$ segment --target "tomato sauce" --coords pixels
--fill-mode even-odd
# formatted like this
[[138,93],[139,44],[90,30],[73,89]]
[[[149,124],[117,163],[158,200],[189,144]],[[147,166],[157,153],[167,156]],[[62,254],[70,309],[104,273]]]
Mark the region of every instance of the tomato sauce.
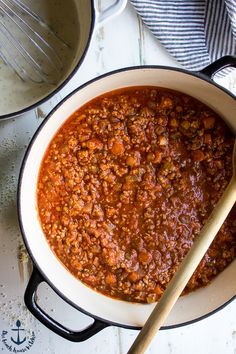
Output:
[[[43,230],[52,250],[71,273],[88,286],[106,295],[128,301],[148,303],[158,300],[206,221],[209,215],[228,184],[232,174],[232,153],[234,136],[221,118],[209,108],[194,98],[178,92],[156,87],[134,87],[111,92],[96,98],[77,110],[62,126],[52,140],[42,162],[38,181],[37,196],[39,217]],[[206,285],[235,258],[236,246],[236,208],[234,207],[185,289],[185,293]]]

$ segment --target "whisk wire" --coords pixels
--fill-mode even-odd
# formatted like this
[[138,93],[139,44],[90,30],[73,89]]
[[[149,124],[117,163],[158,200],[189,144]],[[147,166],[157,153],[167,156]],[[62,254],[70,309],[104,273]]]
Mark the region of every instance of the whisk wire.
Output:
[[[1,26],[0,30],[3,35],[5,36],[8,41],[8,44],[12,45],[17,51],[26,61],[26,62],[34,68],[41,78],[42,79],[38,81],[34,79],[32,80],[36,82],[44,81],[44,77],[45,74],[46,75],[43,71],[40,66],[21,44],[21,43],[16,40],[13,35],[9,32],[4,23],[3,24],[1,20]],[[13,57],[9,50],[6,49],[6,44],[5,46],[6,52],[8,53],[9,57]],[[43,74],[44,74],[43,76],[41,73],[41,70]],[[19,66],[20,65],[16,66],[19,67]]]
[[[20,66],[18,64],[12,56],[11,58],[9,51],[4,47],[0,47],[0,56],[6,65],[10,66],[22,80],[26,81],[31,79],[27,74],[25,70]],[[3,53],[6,52],[6,54]]]
[[58,53],[63,48],[69,50],[69,46],[62,40],[57,35],[40,16],[35,13],[19,0],[0,0],[0,55],[4,62],[8,65],[24,80],[30,80],[37,83],[44,82],[53,84],[57,82],[60,77],[61,72],[63,68],[63,63]]
[[[54,66],[54,64],[51,58],[50,57],[43,49],[36,40],[32,39],[34,34],[41,42],[43,44],[50,50],[51,50],[51,48],[48,43],[44,40],[45,39],[36,32],[30,25],[25,22],[23,18],[19,15],[11,8],[10,8],[4,0],[1,0],[1,3],[11,12],[13,16],[12,16],[8,13],[6,9],[3,8],[1,4],[0,3],[0,8],[5,15],[26,35],[27,39],[35,45],[45,57],[52,66]],[[56,52],[55,51],[54,61],[56,58],[57,62],[57,64],[61,70],[62,66],[62,62],[58,56]],[[27,33],[23,26],[26,26],[30,34]],[[14,17],[18,18],[20,22],[21,23],[16,23],[18,22],[14,19]],[[55,68],[59,70],[56,65]],[[44,74],[47,75],[46,71]]]
[[[38,46],[38,47],[48,60],[52,63],[52,59],[51,58],[47,53],[43,51],[43,45],[44,45],[51,51],[54,56],[54,61],[55,59],[57,60],[57,64],[61,69],[62,67],[62,62],[60,58],[55,50],[53,50],[52,46],[46,41],[40,33],[38,33],[36,29],[31,27],[30,24],[25,21],[23,17],[18,14],[17,13],[15,9],[15,11],[6,4],[5,0],[1,0],[9,9],[19,20],[29,31],[31,35],[31,36],[28,34],[26,30],[22,27],[15,21],[14,22],[25,34],[29,40]],[[48,31],[49,31],[50,35],[59,40],[59,39],[56,35],[50,28],[40,17],[35,14],[29,9],[18,1],[16,0],[11,0],[15,2],[16,6],[19,6],[18,11],[23,10],[27,12],[30,16],[38,22]],[[39,41],[39,42],[33,39],[34,34]],[[62,44],[66,47],[68,46],[62,41],[59,43]],[[11,18],[12,22],[15,19]],[[42,47],[40,45],[41,43]]]
[[29,16],[30,16],[41,23],[41,25],[45,27],[58,41],[58,42],[66,48],[70,47],[69,46],[63,39],[59,37],[41,17],[30,9],[27,5],[23,3],[19,0],[12,0],[13,2],[19,6],[19,8],[29,14]]

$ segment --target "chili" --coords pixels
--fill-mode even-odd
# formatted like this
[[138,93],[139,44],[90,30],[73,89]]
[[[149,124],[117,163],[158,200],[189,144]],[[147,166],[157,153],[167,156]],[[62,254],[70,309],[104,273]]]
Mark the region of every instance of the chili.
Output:
[[[38,182],[37,195],[39,217],[43,230],[52,250],[70,272],[88,286],[106,295],[128,301],[150,303],[158,300],[206,221],[208,217],[227,185],[232,175],[232,164],[231,160],[234,138],[233,134],[220,117],[208,107],[195,99],[182,93],[158,87],[133,87],[112,92],[96,98],[81,107],[66,121],[53,138],[42,161]],[[236,257],[236,208],[234,207],[185,289],[185,293],[206,285]]]

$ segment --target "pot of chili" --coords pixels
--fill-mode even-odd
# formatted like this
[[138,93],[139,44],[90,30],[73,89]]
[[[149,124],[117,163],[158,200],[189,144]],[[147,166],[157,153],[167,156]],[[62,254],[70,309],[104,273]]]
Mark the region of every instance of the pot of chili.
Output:
[[[83,341],[110,324],[130,328],[141,328],[188,250],[229,181],[232,172],[231,157],[236,127],[236,104],[234,95],[211,80],[215,73],[229,66],[236,66],[236,57],[225,56],[196,74],[179,69],[157,66],[145,66],[126,68],[106,74],[85,84],[66,97],[49,115],[38,129],[29,146],[22,164],[18,187],[18,217],[25,244],[34,264],[34,270],[25,293],[25,302],[30,311],[52,331],[71,341]],[[236,242],[236,210],[234,208],[171,313],[163,329],[173,328],[200,320],[222,308],[235,298],[236,288],[235,268]],[[94,323],[83,331],[73,332],[54,320],[38,306],[36,299],[36,290],[41,282],[46,282],[66,301],[79,310],[94,318]]]

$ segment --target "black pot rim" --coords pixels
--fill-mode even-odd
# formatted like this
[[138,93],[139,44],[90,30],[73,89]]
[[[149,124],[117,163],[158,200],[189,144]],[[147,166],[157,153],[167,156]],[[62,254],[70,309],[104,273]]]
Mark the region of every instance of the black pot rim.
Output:
[[81,56],[78,61],[74,68],[67,77],[63,80],[59,86],[56,86],[56,88],[44,97],[31,105],[19,110],[18,111],[2,115],[0,113],[0,121],[12,118],[16,118],[36,108],[49,100],[54,96],[68,83],[78,70],[79,68],[82,64],[86,55],[91,42],[92,37],[95,26],[95,15],[94,0],[90,0],[91,4],[91,20],[89,33],[87,42],[82,55]]
[[[38,135],[44,126],[59,107],[64,104],[64,102],[76,93],[94,82],[111,75],[133,70],[151,69],[168,70],[178,72],[192,76],[208,82],[235,99],[235,96],[229,91],[215,82],[210,78],[200,72],[190,72],[184,69],[158,65],[140,65],[136,66],[127,67],[111,71],[92,79],[78,87],[60,101],[52,110],[37,129],[32,138],[28,146],[22,161],[19,174],[17,190],[17,212],[19,225],[25,246],[35,266],[45,280],[54,291],[58,295],[69,304],[76,309],[92,318],[107,324],[128,329],[134,329],[138,330],[142,327],[127,325],[104,319],[89,312],[74,303],[58,290],[41,269],[32,252],[28,243],[21,216],[21,205],[20,201],[21,197],[21,187],[24,169],[32,147]],[[192,324],[209,317],[221,310],[229,304],[236,298],[236,294],[224,303],[215,309],[199,317],[185,322],[167,326],[160,327],[161,330],[173,329]]]

